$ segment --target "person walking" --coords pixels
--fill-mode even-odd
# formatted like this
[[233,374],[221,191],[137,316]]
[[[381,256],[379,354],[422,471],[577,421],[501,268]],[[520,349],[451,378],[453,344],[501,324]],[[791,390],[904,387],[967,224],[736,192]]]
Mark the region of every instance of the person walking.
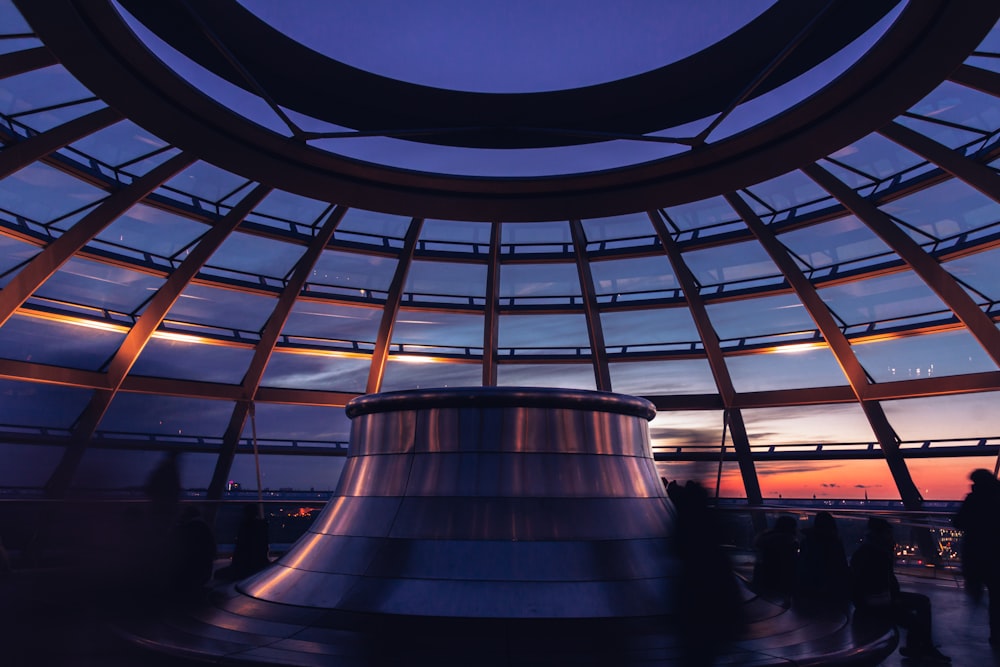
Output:
[[990,635],[989,642],[995,647],[1000,645],[1000,602],[997,598],[1000,594],[1000,482],[986,469],[977,469],[971,473],[972,488],[953,519],[954,526],[963,532],[961,547],[962,570],[967,593],[977,602],[981,600],[983,588],[987,590]]

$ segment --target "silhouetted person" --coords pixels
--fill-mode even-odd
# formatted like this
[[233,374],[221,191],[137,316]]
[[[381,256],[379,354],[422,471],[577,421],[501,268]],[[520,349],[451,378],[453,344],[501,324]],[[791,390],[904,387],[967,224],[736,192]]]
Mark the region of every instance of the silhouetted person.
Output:
[[921,594],[901,591],[894,572],[895,546],[891,525],[885,520],[877,517],[871,517],[861,544],[852,556],[850,563],[852,599],[855,605],[855,620],[869,619],[898,625],[907,629],[905,645],[899,650],[903,656],[941,663],[950,662],[950,658],[942,654],[932,643],[932,624],[931,605],[928,597]]
[[167,453],[161,461],[152,471],[147,479],[144,490],[149,502],[149,518],[155,530],[167,530],[176,519],[179,508],[181,489],[179,466],[179,452],[175,450]]
[[955,527],[963,531],[961,550],[962,569],[966,590],[977,602],[981,600],[983,587],[987,588],[989,599],[990,644],[1000,645],[1000,587],[1000,483],[987,469],[977,469],[971,473],[972,488],[953,520]]
[[773,527],[761,533],[755,540],[756,558],[753,572],[752,587],[759,594],[789,597],[795,590],[797,574],[798,542],[796,520],[793,516],[779,516]]
[[798,557],[798,573],[797,594],[802,602],[809,606],[844,607],[849,600],[849,568],[843,544],[834,517],[828,512],[823,511],[816,514],[810,527],[803,530]]
[[211,578],[216,554],[216,543],[211,529],[201,516],[197,508],[189,506],[182,512],[178,521],[169,534],[167,544],[166,576],[167,592],[176,595],[185,595],[199,591]]
[[689,481],[682,487],[674,482],[667,483],[667,493],[677,509],[675,538],[676,550],[681,569],[678,585],[676,610],[682,662],[685,667],[699,667],[712,665],[716,656],[731,642],[735,640],[743,626],[741,593],[729,560],[719,544],[720,529],[704,488],[696,482]]
[[239,526],[232,558],[230,565],[219,570],[216,574],[217,578],[233,581],[245,578],[265,568],[270,564],[269,551],[268,524],[259,514],[258,506],[254,504],[248,504],[243,507],[243,517]]

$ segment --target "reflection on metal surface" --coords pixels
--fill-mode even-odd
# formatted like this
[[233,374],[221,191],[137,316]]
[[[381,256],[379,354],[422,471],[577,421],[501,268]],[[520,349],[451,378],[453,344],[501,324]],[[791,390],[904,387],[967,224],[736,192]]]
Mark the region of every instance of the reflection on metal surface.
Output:
[[677,568],[671,556],[672,511],[654,467],[647,435],[653,407],[641,399],[600,392],[511,388],[478,388],[396,392],[360,397],[346,408],[353,420],[350,451],[334,498],[304,537],[276,565],[241,583],[240,592],[261,600],[300,607],[394,614],[496,618],[546,618],[644,616],[670,613]]

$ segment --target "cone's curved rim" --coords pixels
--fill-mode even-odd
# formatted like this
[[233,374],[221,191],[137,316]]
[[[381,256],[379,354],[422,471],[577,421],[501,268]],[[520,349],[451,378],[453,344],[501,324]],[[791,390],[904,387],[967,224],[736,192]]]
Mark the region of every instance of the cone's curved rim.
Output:
[[398,391],[364,395],[350,400],[345,407],[346,414],[351,419],[367,414],[417,409],[474,407],[481,408],[510,407],[554,408],[607,412],[640,417],[650,421],[656,416],[655,406],[649,401],[639,397],[608,392],[555,388],[513,387],[449,387]]

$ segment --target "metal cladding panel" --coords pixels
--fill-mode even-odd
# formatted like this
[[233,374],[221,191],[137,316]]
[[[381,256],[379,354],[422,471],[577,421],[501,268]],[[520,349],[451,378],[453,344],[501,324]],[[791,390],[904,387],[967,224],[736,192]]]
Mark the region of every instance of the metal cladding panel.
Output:
[[534,540],[578,540],[639,539],[668,536],[672,533],[672,517],[661,498],[476,498],[418,497],[403,499],[390,536],[396,538],[419,539]]
[[332,609],[337,607],[345,593],[357,585],[361,578],[353,575],[311,572],[303,570],[288,568],[280,564],[276,564],[238,584],[237,589],[249,596],[271,601],[279,601],[284,604]]
[[671,614],[673,586],[681,571],[672,554],[673,512],[654,465],[647,437],[651,406],[642,400],[602,392],[485,388],[468,391],[434,390],[367,396],[347,410],[353,421],[352,440],[337,492],[310,530],[277,564],[238,585],[242,594],[284,605],[369,613],[500,618],[566,618]]
[[411,579],[379,579],[366,577],[341,600],[339,607],[344,609],[388,614],[509,618],[567,618],[659,615],[664,613],[662,602],[663,591],[671,591],[671,582],[665,579],[577,582],[508,582]]
[[365,574],[375,577],[390,577],[496,581],[592,581],[598,574],[606,580],[657,578],[677,570],[664,540],[635,540],[536,542],[432,540],[404,540],[390,539],[384,541]]
[[660,497],[663,484],[650,476],[648,462],[644,459],[626,456],[574,455],[547,453],[442,453],[415,454],[406,492],[407,496],[497,496],[520,497]]
[[412,454],[394,454],[393,453],[350,457],[345,463],[338,489],[338,495],[349,496],[399,496],[405,493],[412,465]]
[[289,568],[311,571],[355,575],[363,575],[369,568],[373,560],[386,546],[387,539],[383,538],[348,536],[340,536],[336,539],[329,539],[329,536],[315,533],[307,533],[308,544],[296,545],[278,561],[282,565]]
[[338,535],[380,537],[388,535],[401,503],[401,497],[357,497],[343,496],[331,499],[327,506],[310,527],[310,532],[328,535]]

